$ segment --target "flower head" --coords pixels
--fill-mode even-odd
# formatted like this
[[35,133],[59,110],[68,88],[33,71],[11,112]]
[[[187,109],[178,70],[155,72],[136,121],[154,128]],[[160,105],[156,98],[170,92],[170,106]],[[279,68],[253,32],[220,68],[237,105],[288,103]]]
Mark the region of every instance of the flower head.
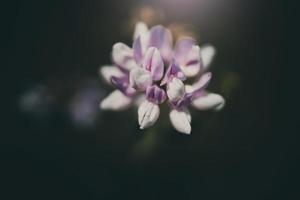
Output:
[[[126,108],[134,102],[138,105],[138,120],[141,130],[151,126],[158,120],[160,112],[159,106],[166,101],[170,108],[170,120],[175,129],[182,133],[191,134],[191,116],[188,107],[190,105],[199,110],[206,110],[210,109],[219,110],[223,108],[225,101],[222,96],[206,91],[207,86],[211,80],[212,74],[208,72],[209,66],[215,53],[215,49],[211,45],[207,45],[200,48],[192,38],[183,38],[177,41],[175,47],[173,48],[172,36],[169,30],[160,25],[152,27],[150,31],[144,23],[140,22],[136,24],[132,48],[122,43],[116,43],[113,47],[112,54],[113,66],[104,66],[100,68],[100,72],[105,81],[113,85],[116,89],[99,104],[102,109],[117,110],[121,110]],[[193,85],[186,85],[184,81],[191,78],[197,79]]]

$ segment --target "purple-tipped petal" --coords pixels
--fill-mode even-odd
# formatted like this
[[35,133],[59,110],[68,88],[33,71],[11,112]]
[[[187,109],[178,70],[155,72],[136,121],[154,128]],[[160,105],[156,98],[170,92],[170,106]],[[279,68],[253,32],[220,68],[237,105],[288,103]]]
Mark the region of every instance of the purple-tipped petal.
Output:
[[183,38],[185,39],[180,39],[176,44],[174,55],[174,57],[176,61],[179,65],[184,74],[188,77],[192,77],[198,74],[200,71],[202,67],[202,63],[200,53],[200,47],[194,44],[196,44],[196,43],[194,39],[190,38]]
[[163,79],[160,84],[161,86],[165,84],[171,80],[171,79],[175,77],[181,80],[185,80],[186,78],[184,74],[180,69],[177,64],[173,61],[168,68]]
[[143,57],[142,47],[141,44],[141,40],[140,36],[136,38],[133,43],[133,50],[134,58],[137,64],[141,64]]
[[158,26],[155,26],[150,29],[149,42],[148,47],[156,47],[160,52],[165,61],[170,61],[170,60],[172,56],[172,36],[169,30],[160,25],[156,25]]
[[130,87],[128,77],[126,76],[127,77],[123,77],[121,78],[112,76],[111,81],[114,86],[124,94],[128,96],[132,96],[136,92],[134,88]]
[[112,58],[115,64],[123,69],[128,71],[133,68],[137,66],[133,56],[133,50],[126,45],[122,43],[117,43],[113,45],[112,56]]
[[148,28],[146,24],[142,22],[138,22],[136,25],[134,35],[134,42],[139,36],[140,38],[140,44],[142,55],[143,56],[144,56],[146,51],[148,47],[149,36],[149,32]]
[[152,47],[151,47],[147,50],[144,61],[143,66],[146,70],[150,71],[152,78],[155,81],[157,81],[161,79],[163,75],[164,69],[164,64],[161,56],[159,52],[156,48]]
[[166,30],[163,26],[159,25],[155,26],[150,29],[150,34],[149,47],[153,47],[160,48],[163,44],[165,42],[166,36]]
[[187,52],[185,59],[184,57],[184,62],[181,62],[179,63],[182,71],[188,77],[192,77],[197,75],[200,71],[202,67],[202,63],[200,55],[200,47],[196,45],[193,45],[191,49]]
[[151,85],[152,84],[152,80],[150,72],[142,68],[138,67],[136,67],[130,71],[130,76],[129,78],[130,86],[134,88],[139,91],[145,91],[147,87]]
[[187,92],[183,97],[178,100],[174,101],[170,101],[170,105],[172,108],[180,110],[188,106],[192,102],[193,94],[191,93],[188,94]]
[[181,81],[181,84],[179,79],[175,78],[170,82],[168,83],[167,88],[167,94],[169,98],[171,107],[172,107],[179,110],[189,105],[194,100],[203,96],[205,93],[204,91],[208,84],[211,78],[211,73],[207,73],[202,75],[198,81],[193,86],[187,85],[185,87]]
[[160,104],[164,102],[166,99],[166,94],[164,90],[155,85],[148,87],[146,91],[146,96],[147,100],[156,104]]
[[186,62],[185,61],[185,57],[186,59],[187,54],[192,48],[196,43],[196,41],[192,38],[185,38],[178,40],[176,44],[175,49],[174,55],[176,60],[180,63]]
[[119,78],[124,76],[124,73],[120,70],[121,69],[115,66],[103,66],[99,68],[99,73],[103,78],[106,82],[111,84],[111,80],[112,76],[119,77]]

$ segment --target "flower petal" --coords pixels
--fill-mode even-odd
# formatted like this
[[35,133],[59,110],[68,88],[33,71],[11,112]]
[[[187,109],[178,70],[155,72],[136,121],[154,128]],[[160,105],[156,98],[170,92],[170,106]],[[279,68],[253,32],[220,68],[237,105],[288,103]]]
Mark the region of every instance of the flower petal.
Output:
[[225,104],[225,100],[221,95],[213,93],[205,93],[205,94],[198,98],[192,101],[192,105],[196,108],[200,110],[206,110],[213,109],[217,111],[221,110],[224,106]]
[[186,78],[184,74],[180,69],[178,65],[177,65],[174,60],[174,62],[172,62],[167,70],[163,79],[160,84],[161,86],[165,84],[173,78],[175,77],[180,79],[181,80],[185,80]]
[[197,80],[199,81],[195,81],[197,82],[193,84],[194,91],[197,90],[204,89],[209,83],[212,76],[212,73],[210,72],[208,72],[204,74]]
[[121,77],[125,74],[117,67],[113,66],[103,66],[99,68],[99,73],[104,79],[107,83],[111,84],[111,79],[113,76],[117,77]]
[[159,116],[160,112],[159,107],[158,105],[148,101],[149,100],[145,100],[139,107],[138,112],[138,119],[140,127],[140,129],[144,129],[149,127],[153,125],[157,120]]
[[166,99],[166,94],[164,90],[155,85],[148,87],[146,91],[146,94],[147,100],[156,104],[160,104],[164,102]]
[[139,36],[140,38],[140,44],[142,55],[144,55],[148,46],[149,35],[149,31],[148,28],[146,24],[142,22],[138,22],[135,27],[134,38],[134,42]]
[[212,62],[213,59],[216,53],[216,48],[211,45],[205,45],[201,47],[200,54],[202,59],[203,65],[203,69],[204,71],[208,70],[209,67]]
[[152,79],[156,81],[160,80],[162,78],[164,70],[164,64],[161,56],[159,52],[156,48],[152,47],[150,47],[147,51],[145,57],[143,66],[146,70],[150,71]]
[[191,126],[190,124],[191,120],[191,116],[188,110],[187,109],[179,110],[174,109],[172,110],[171,111],[169,115],[170,119],[170,120],[174,128],[178,131],[182,133],[189,134],[191,133]]
[[200,72],[202,64],[201,63],[200,51],[200,47],[196,45],[193,45],[193,46],[187,54],[185,58],[185,59],[184,63],[180,64],[181,69],[183,72],[187,77],[191,77],[195,76]]
[[160,52],[165,61],[170,61],[170,60],[172,56],[172,36],[169,30],[160,25],[156,25],[158,26],[155,26],[150,29],[149,38],[149,43],[148,47],[156,47]]
[[194,82],[193,89],[193,93],[192,91],[191,95],[192,93],[191,100],[196,99],[201,96],[203,95],[204,91],[204,90],[208,85],[210,81],[212,75],[211,72],[206,72],[208,73],[203,74],[195,84]]
[[138,67],[134,68],[130,71],[130,76],[129,80],[130,82],[130,86],[136,89],[137,90],[141,91],[145,91],[149,85],[150,86],[152,84],[152,80],[150,72],[142,68]]
[[102,100],[100,104],[100,108],[104,110],[115,110],[113,111],[123,110],[127,108],[131,103],[132,102],[131,98],[130,98],[126,96],[121,92],[118,90],[116,90],[111,93],[104,99]]
[[191,85],[185,85],[185,89],[186,93],[192,93],[194,91],[194,87]]
[[136,63],[140,64],[142,61],[143,57],[143,53],[141,44],[141,40],[140,36],[136,38],[133,43],[133,50],[134,58],[136,62]]
[[126,70],[129,70],[137,66],[137,65],[133,57],[133,50],[123,43],[117,43],[113,45],[112,56],[114,63],[118,66]]
[[147,25],[143,22],[137,22],[135,26],[134,37],[133,39],[135,40],[136,39],[140,36],[142,36],[142,37],[148,34],[148,29]]
[[128,76],[121,77],[121,78],[113,76],[112,75],[111,82],[118,90],[119,90],[124,94],[128,96],[130,96],[134,94],[136,92],[134,88],[130,87],[129,83]]
[[176,43],[174,54],[174,56],[177,62],[181,63],[185,62],[185,58],[187,54],[196,43],[196,41],[192,38],[181,38],[183,39],[179,39]]
[[169,83],[168,81],[167,88],[167,95],[170,101],[176,101],[184,97],[185,93],[185,87],[183,83],[180,79],[176,78],[173,78]]

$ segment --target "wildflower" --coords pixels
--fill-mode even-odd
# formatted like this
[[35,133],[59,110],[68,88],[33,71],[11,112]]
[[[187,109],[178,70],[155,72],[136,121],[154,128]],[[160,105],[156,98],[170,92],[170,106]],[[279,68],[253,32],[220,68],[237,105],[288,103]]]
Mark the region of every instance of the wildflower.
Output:
[[[112,55],[114,66],[104,66],[100,68],[100,72],[106,81],[114,86],[118,89],[113,92],[100,103],[101,109],[120,110],[125,109],[135,101],[138,106],[138,120],[141,130],[151,126],[158,120],[160,113],[160,105],[167,102],[171,109],[169,114],[170,120],[174,128],[181,133],[191,134],[191,116],[188,108],[190,105],[199,110],[205,110],[212,109],[217,111],[223,108],[225,104],[224,98],[217,94],[208,92],[206,88],[211,79],[212,75],[208,70],[216,51],[213,46],[207,45],[200,48],[192,38],[183,38],[177,41],[173,50],[173,43],[170,31],[160,25],[152,27],[150,31],[144,23],[139,22],[136,26],[132,48],[122,43],[117,43],[113,46]],[[192,78],[196,79],[195,83],[191,85],[184,84],[186,80]]]

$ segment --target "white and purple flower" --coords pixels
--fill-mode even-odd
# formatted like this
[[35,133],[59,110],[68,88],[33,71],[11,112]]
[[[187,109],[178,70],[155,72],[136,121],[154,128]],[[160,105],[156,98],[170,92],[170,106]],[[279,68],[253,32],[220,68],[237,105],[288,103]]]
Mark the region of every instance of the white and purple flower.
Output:
[[[136,25],[134,36],[134,41],[131,48],[122,43],[116,43],[113,47],[112,54],[113,66],[104,66],[100,68],[100,73],[108,83],[112,84],[116,89],[100,103],[100,108],[110,110],[122,110],[134,103],[138,106],[138,120],[141,130],[151,126],[158,120],[160,112],[159,104],[167,102],[171,110],[169,115],[171,123],[177,131],[187,134],[191,134],[191,116],[188,107],[190,105],[199,110],[206,110],[210,109],[219,110],[223,108],[225,104],[224,98],[217,94],[205,90],[211,79],[212,75],[208,70],[210,64],[215,54],[215,49],[211,45],[207,45],[200,48],[192,38],[183,38],[177,41],[173,50],[173,45],[172,36],[169,30],[160,25],[152,27],[150,31],[144,23],[140,22]],[[194,84],[190,85],[183,83],[188,79],[195,79]]]

